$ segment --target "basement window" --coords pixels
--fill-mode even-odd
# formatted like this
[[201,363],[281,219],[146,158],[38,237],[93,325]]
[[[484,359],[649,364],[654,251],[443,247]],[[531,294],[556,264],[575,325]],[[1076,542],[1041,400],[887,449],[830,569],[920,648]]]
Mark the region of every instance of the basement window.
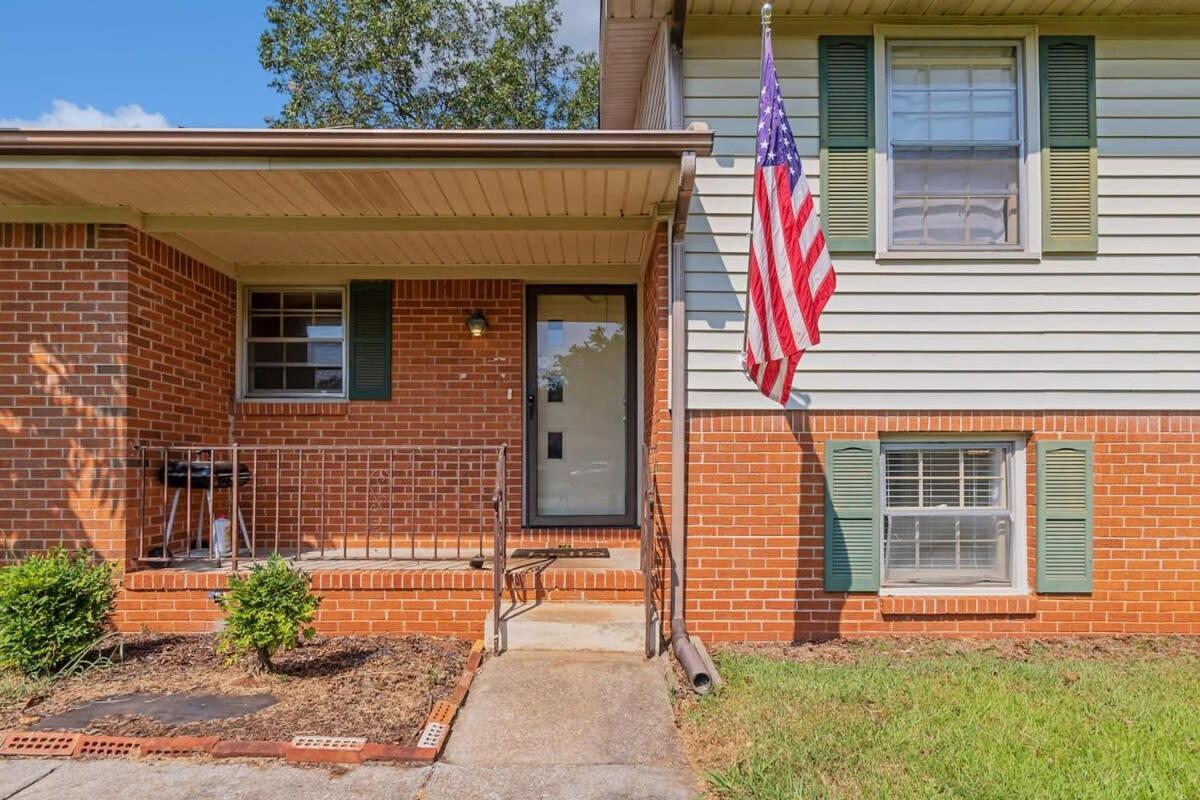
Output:
[[1014,587],[1015,559],[1021,554],[1013,547],[1015,538],[1013,444],[957,442],[953,443],[900,443],[883,445],[883,500],[882,587]]
[[246,358],[245,393],[247,397],[324,397],[339,398],[345,396],[346,349],[345,343],[346,293],[342,287],[310,288],[254,288],[247,290],[244,336]]

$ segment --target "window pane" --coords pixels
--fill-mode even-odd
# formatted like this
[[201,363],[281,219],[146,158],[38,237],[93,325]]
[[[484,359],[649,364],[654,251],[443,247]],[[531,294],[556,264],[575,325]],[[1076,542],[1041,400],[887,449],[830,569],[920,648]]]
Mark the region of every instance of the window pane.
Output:
[[948,65],[934,65],[929,70],[931,88],[965,88],[970,86],[969,70],[968,66]]
[[342,307],[342,298],[340,293],[334,292],[319,292],[315,294],[315,301],[314,306],[318,309],[331,309],[340,311]]
[[885,521],[884,548],[884,583],[892,585],[917,584],[970,585],[984,583],[1008,584],[1010,580],[1009,570],[1011,541],[1009,520],[1006,514],[974,516],[920,516],[888,517]]
[[307,348],[307,359],[309,363],[326,366],[340,366],[342,362],[342,347],[341,343],[328,342],[330,343],[308,343]]
[[315,369],[307,367],[288,367],[286,370],[286,388],[290,390],[306,390],[311,391],[317,389]]
[[322,368],[315,370],[317,388],[322,391],[340,393],[342,389],[342,369],[340,368]]
[[283,336],[290,338],[307,338],[309,329],[311,325],[311,317],[308,315],[300,316],[285,316],[283,322]]
[[926,243],[939,246],[949,246],[965,243],[965,233],[966,205],[964,198],[935,197],[928,200],[926,208]]
[[277,367],[257,367],[251,370],[252,385],[251,387],[252,391],[271,390],[279,390],[283,388],[283,368]]
[[308,310],[313,307],[313,294],[310,292],[286,292],[283,296],[283,306],[285,309]]
[[250,305],[251,309],[280,309],[281,295],[276,292],[252,292],[250,298]]
[[968,217],[968,242],[972,244],[1008,244],[1013,243],[1009,232],[1016,228],[1010,208],[1015,205],[1015,198],[973,198],[970,202],[967,213]]
[[281,363],[284,359],[284,348],[282,344],[276,343],[254,343],[251,348],[251,359],[256,363]]
[[340,338],[342,334],[341,316],[323,316],[316,317],[308,328],[307,335],[312,338]]
[[269,316],[255,314],[251,316],[250,329],[250,336],[257,338],[262,337],[278,337],[280,334],[280,317],[273,315]]
[[920,198],[896,198],[894,202],[893,215],[893,240],[896,244],[909,245],[917,245],[924,244],[926,240],[924,232],[924,200]]

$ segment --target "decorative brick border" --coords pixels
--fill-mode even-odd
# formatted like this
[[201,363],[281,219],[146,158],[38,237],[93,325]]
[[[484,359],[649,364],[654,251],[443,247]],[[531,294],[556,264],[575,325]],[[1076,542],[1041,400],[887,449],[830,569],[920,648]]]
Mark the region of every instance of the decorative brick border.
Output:
[[371,743],[364,739],[353,737],[296,736],[290,741],[221,740],[215,737],[144,737],[98,736],[62,731],[0,731],[0,756],[103,758],[137,756],[174,757],[204,755],[214,758],[246,757],[259,758],[280,758],[292,763],[356,764],[366,762],[388,762],[422,764],[433,763],[440,755],[450,731],[453,720],[466,697],[483,657],[483,642],[477,639],[472,646],[465,668],[448,700],[437,701],[429,714],[418,738],[418,746]]

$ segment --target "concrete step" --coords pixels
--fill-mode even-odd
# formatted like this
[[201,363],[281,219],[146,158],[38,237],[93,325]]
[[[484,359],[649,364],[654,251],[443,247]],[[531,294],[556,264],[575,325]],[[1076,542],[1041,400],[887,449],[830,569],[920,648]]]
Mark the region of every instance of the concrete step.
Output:
[[[549,601],[533,604],[517,604],[502,608],[500,632],[503,650],[591,651],[645,653],[645,613],[642,604],[619,603],[559,602]],[[490,613],[486,622],[485,641],[491,641],[495,621]]]

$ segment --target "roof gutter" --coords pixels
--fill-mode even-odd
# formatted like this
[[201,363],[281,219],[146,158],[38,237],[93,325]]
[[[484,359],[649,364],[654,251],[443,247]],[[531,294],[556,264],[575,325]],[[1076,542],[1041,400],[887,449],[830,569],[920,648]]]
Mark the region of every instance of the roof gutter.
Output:
[[[712,677],[705,662],[688,634],[685,616],[687,494],[687,334],[685,293],[686,259],[685,239],[687,218],[694,184],[697,155],[708,155],[708,152],[693,151],[682,154],[677,198],[669,251],[670,263],[670,334],[669,338],[671,373],[670,411],[671,419],[671,442],[670,601],[670,642],[672,651],[685,672],[693,689],[700,694],[708,693],[712,685]],[[674,0],[670,29],[667,92],[668,127],[674,132],[684,129],[684,109],[682,63],[683,36],[686,19],[687,0]]]
[[493,130],[267,129],[255,130],[184,129],[144,130],[34,130],[0,129],[0,156],[170,156],[219,157],[492,157],[562,157],[679,158],[684,152],[711,153],[713,137],[709,131]]

